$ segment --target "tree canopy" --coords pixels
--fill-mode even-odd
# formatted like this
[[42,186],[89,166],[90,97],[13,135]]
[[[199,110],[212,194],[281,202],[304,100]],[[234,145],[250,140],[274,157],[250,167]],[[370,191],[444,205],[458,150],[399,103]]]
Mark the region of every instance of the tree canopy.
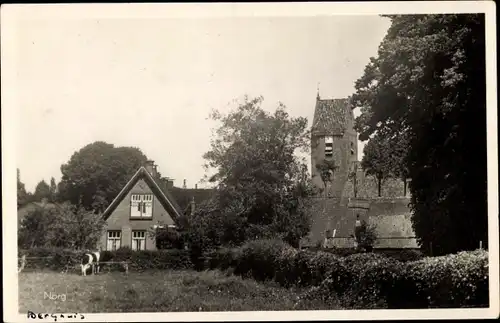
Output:
[[372,175],[377,179],[378,187],[378,195],[380,198],[382,193],[381,190],[383,181],[389,177],[390,177],[394,169],[394,165],[392,161],[392,147],[389,142],[379,133],[369,140],[364,149],[364,154],[361,163],[362,168],[368,175]]
[[114,145],[98,141],[85,146],[81,149],[73,154],[68,162],[61,166],[62,178],[58,186],[59,194],[61,200],[69,201],[74,205],[81,205],[86,209],[101,212],[107,207],[137,170],[142,165],[146,162],[147,158],[138,148],[132,147],[115,147]]
[[17,169],[17,205],[18,209],[32,200],[32,197],[30,193],[26,191],[25,185],[21,180],[20,175],[20,171],[21,170]]
[[56,202],[58,198],[57,193],[58,195],[57,185],[55,180],[53,176],[50,181],[50,185],[49,192],[50,192],[49,197],[50,195],[49,200],[52,202]]
[[37,201],[41,201],[44,199],[45,199],[49,200],[51,195],[50,189],[49,185],[44,181],[46,180],[41,180],[36,186],[34,194],[34,199]]
[[315,166],[319,173],[321,179],[324,185],[324,190],[326,196],[327,193],[327,185],[333,181],[334,179],[335,172],[338,168],[338,166],[336,165],[334,160],[328,159],[323,159],[323,160],[315,165]]
[[371,58],[361,78],[356,81],[353,102],[361,108],[361,114],[356,120],[356,128],[360,134],[360,140],[367,140],[373,133],[384,132],[385,136],[407,136],[407,151],[402,162],[407,167],[400,167],[400,176],[407,176],[412,179],[411,188],[414,229],[424,251],[429,251],[431,244],[435,254],[446,253],[477,248],[480,241],[487,242],[486,140],[485,27],[484,14],[434,14],[430,15],[402,15],[388,16],[392,23],[379,48],[377,58]]
[[226,115],[216,111],[210,116],[220,124],[214,131],[215,136],[211,142],[211,149],[204,156],[207,162],[206,167],[215,169],[215,173],[210,180],[217,184],[214,197],[199,208],[191,222],[201,232],[215,244],[237,244],[247,239],[268,236],[278,236],[294,244],[309,231],[310,221],[305,211],[306,201],[304,197],[308,196],[311,188],[303,172],[307,169],[305,162],[296,156],[296,151],[307,148],[309,141],[306,118],[291,118],[281,103],[273,114],[261,109],[262,97],[252,99],[246,98],[244,102]]
[[46,247],[54,247],[84,249],[93,249],[95,248],[103,230],[104,221],[100,215],[75,206],[68,203],[64,203],[58,206],[53,205],[45,207],[37,207],[27,214],[22,220],[20,224],[18,238],[18,243],[21,248]]

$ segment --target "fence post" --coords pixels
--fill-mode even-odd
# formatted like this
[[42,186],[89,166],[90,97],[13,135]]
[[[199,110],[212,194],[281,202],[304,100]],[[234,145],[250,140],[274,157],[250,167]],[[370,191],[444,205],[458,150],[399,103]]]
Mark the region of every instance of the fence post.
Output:
[[20,273],[24,268],[26,264],[26,254],[24,254],[21,259],[21,264],[19,270],[18,268],[18,273]]

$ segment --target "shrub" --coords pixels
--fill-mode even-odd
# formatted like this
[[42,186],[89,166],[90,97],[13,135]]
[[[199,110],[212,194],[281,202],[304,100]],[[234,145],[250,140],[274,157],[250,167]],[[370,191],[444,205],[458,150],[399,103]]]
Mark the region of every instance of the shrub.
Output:
[[146,250],[140,251],[131,251],[133,250],[122,248],[111,254],[113,261],[128,261],[130,269],[140,271],[150,269],[189,269],[193,267],[188,250],[170,249],[150,251]]
[[411,250],[413,249],[406,250],[402,249],[404,250],[392,250],[376,251],[383,254],[387,256],[402,262],[415,261],[420,260],[424,257],[421,251],[417,250]]
[[274,265],[276,269],[273,276],[276,281],[283,286],[290,286],[296,284],[298,280],[298,277],[296,267],[296,261],[300,252],[293,248],[289,247],[283,247],[280,251],[275,260]]
[[205,267],[211,269],[216,269],[216,268],[224,270],[236,266],[236,261],[235,263],[236,258],[235,253],[236,255],[236,250],[230,248],[224,247],[217,250],[212,250],[205,253],[205,257],[207,260]]
[[238,258],[234,272],[236,274],[244,276],[250,276],[258,280],[266,280],[273,279],[277,270],[277,260],[282,255],[280,254],[288,249],[291,250],[296,250],[281,240],[270,239],[268,240],[260,240],[250,241],[241,247],[238,253]]
[[[273,280],[284,286],[300,285],[305,286],[313,286],[305,296],[304,300],[317,298],[325,300],[340,301],[343,306],[353,308],[413,308],[483,306],[488,306],[488,255],[486,251],[464,252],[454,255],[410,261],[399,261],[392,256],[381,253],[359,253],[344,257],[327,252],[298,251],[280,240],[262,240],[250,242],[239,248],[218,250],[219,260],[210,267],[235,268],[234,273],[245,276],[250,276],[258,280]],[[420,257],[415,252],[411,256]]]
[[401,295],[405,295],[405,291],[395,290],[396,283],[403,272],[402,265],[399,261],[389,258],[381,254],[368,253],[364,254],[355,255],[345,258],[344,265],[346,269],[346,274],[343,278],[352,283],[348,286],[343,286],[345,291],[347,291],[347,297],[343,297],[343,305],[353,308],[377,308],[382,307],[384,308],[388,306],[393,297],[401,297]]
[[318,285],[334,272],[337,278],[337,273],[341,272],[342,266],[341,262],[341,258],[333,254],[325,252],[316,252],[309,260],[309,265],[311,269],[311,274],[310,279],[311,285]]
[[414,298],[407,300],[399,300],[401,303],[396,305],[405,308],[413,308],[422,306],[424,304],[428,307],[441,307],[488,306],[489,301],[488,284],[488,253],[485,251],[476,251],[474,252],[464,252],[438,257],[428,257],[418,261],[406,263],[403,277],[398,282],[400,289],[404,289],[413,294]]

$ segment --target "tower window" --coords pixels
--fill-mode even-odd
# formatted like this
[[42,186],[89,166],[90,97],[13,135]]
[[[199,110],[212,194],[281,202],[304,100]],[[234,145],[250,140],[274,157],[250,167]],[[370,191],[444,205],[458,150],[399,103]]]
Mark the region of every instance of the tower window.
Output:
[[325,157],[332,157],[333,155],[333,137],[325,137]]

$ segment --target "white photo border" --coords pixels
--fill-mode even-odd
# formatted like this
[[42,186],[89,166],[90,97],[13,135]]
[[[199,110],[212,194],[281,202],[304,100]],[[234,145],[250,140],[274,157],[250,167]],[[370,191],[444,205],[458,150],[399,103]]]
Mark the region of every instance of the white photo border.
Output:
[[[486,27],[487,124],[488,212],[490,308],[481,309],[433,309],[411,310],[362,310],[243,312],[148,313],[84,313],[84,321],[101,322],[160,321],[241,321],[352,320],[432,319],[495,318],[499,316],[499,256],[498,197],[497,102],[496,55],[496,14],[494,1],[431,1],[409,2],[390,2],[248,3],[177,4],[64,4],[2,5],[1,12],[2,110],[2,194],[3,220],[4,322],[28,322],[27,315],[18,313],[17,243],[17,213],[15,189],[16,183],[16,103],[16,25],[20,20],[33,19],[47,19],[110,18],[130,19],[218,17],[307,16],[405,14],[452,13],[485,13]],[[54,321],[51,317],[37,321]]]

